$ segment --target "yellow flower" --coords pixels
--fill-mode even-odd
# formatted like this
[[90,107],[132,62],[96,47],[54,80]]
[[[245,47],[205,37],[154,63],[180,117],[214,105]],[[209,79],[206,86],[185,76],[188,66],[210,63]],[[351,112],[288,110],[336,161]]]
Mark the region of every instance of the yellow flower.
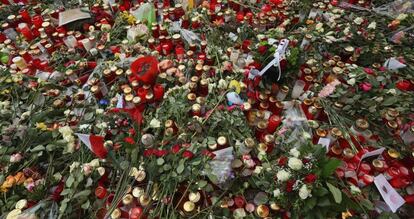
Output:
[[350,213],[348,209],[346,212],[342,212],[342,219],[347,219],[348,217],[352,217],[351,211]]
[[232,80],[229,85],[230,90],[232,87],[235,91],[235,92],[239,94],[241,90],[241,87],[239,82],[235,80]]
[[45,123],[41,122],[42,123],[36,123],[36,128],[42,130],[42,131],[46,131],[47,129],[47,125]]
[[25,182],[26,178],[23,173],[24,172],[19,172],[14,176],[15,182],[18,186],[19,185],[23,184]]

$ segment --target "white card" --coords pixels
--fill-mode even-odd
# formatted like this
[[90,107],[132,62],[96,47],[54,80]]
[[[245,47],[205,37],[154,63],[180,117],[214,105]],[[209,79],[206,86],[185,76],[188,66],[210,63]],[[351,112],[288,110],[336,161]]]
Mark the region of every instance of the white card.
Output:
[[395,213],[399,207],[401,207],[405,202],[405,201],[396,191],[389,183],[386,179],[382,173],[374,178],[374,182],[380,193],[382,197],[387,204],[389,206],[393,213]]
[[75,9],[70,9],[59,13],[59,26],[65,25],[67,24],[75,21],[84,19],[91,18],[91,16],[89,12],[86,12],[89,10],[86,8],[81,8],[83,9],[77,8]]
[[369,152],[368,152],[361,156],[361,161],[366,158],[368,157],[375,156],[382,154],[382,153],[385,149],[386,148],[381,148],[373,151]]
[[319,138],[318,144],[319,144],[325,147],[327,151],[329,151],[330,139],[328,138]]

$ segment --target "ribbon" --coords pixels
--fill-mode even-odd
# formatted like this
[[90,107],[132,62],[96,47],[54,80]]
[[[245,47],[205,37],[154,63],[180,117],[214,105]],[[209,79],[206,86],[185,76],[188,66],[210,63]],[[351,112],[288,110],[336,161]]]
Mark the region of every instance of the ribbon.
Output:
[[280,80],[281,76],[281,70],[280,61],[281,57],[285,56],[286,50],[289,44],[289,40],[287,39],[282,39],[279,44],[276,50],[274,55],[274,59],[271,61],[259,72],[255,69],[252,69],[249,73],[249,79],[252,79],[257,76],[262,76],[267,70],[273,66],[277,66],[279,72],[278,79],[276,80]]

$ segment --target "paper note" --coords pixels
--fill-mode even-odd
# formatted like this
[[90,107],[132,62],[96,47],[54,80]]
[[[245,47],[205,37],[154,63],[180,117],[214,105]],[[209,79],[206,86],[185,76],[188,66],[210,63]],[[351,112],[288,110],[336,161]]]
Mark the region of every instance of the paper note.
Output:
[[89,12],[86,11],[89,9],[84,9],[76,8],[78,9],[74,9],[66,10],[64,11],[59,13],[59,26],[65,25],[72,22],[79,20],[91,18],[91,16]]
[[374,178],[374,182],[380,193],[382,197],[393,213],[395,213],[399,207],[401,207],[405,202],[405,201],[396,191],[389,183],[386,179],[382,173]]
[[318,144],[319,144],[325,147],[327,151],[329,151],[330,139],[328,138],[319,138]]
[[385,149],[386,148],[381,148],[379,149],[365,153],[363,156],[362,154],[361,161],[366,158],[368,157],[375,156],[382,154],[382,153]]

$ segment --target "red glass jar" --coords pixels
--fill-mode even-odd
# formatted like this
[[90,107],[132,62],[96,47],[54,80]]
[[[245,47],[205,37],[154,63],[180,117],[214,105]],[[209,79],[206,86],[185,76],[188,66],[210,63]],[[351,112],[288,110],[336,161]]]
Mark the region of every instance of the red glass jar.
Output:
[[102,199],[106,197],[107,193],[107,189],[102,186],[98,186],[95,190],[95,194],[98,199]]
[[407,186],[412,183],[406,178],[402,177],[396,177],[392,179],[391,178],[390,183],[393,187],[393,188],[400,189],[407,187]]
[[389,168],[385,171],[384,175],[387,180],[390,180],[396,177],[399,177],[400,173],[399,169],[395,167],[391,167]]
[[270,116],[268,120],[268,124],[267,129],[268,133],[274,133],[281,123],[282,122],[282,118],[278,115],[274,114],[275,115]]
[[160,84],[155,84],[153,88],[154,99],[155,101],[159,101],[163,98],[164,94],[164,87]]

